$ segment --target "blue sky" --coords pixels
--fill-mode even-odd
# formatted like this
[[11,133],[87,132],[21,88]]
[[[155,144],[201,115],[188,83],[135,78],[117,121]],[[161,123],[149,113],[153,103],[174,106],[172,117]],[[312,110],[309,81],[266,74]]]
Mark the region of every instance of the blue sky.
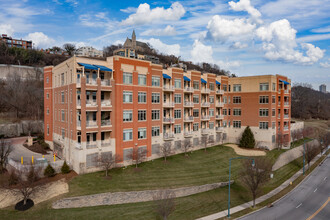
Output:
[[120,1],[106,0],[102,1],[80,0],[26,0],[16,1],[0,0],[0,34],[5,33],[13,37],[33,40],[37,48],[45,48],[70,42],[78,46],[85,45],[90,45],[100,49],[108,45],[122,43],[130,36],[134,28],[138,39],[150,43],[153,47],[161,52],[179,56],[183,59],[195,62],[208,62],[217,64],[222,68],[242,76],[261,74],[280,74],[289,76],[295,82],[311,83],[316,89],[321,82],[327,84],[328,92],[330,88],[330,0],[274,0],[270,1],[258,0],[243,0],[223,1],[201,0],[179,1]]

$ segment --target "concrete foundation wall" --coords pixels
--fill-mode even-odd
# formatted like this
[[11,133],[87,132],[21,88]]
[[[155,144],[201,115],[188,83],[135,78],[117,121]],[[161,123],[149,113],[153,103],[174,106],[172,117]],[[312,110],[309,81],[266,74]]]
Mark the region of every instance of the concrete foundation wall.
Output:
[[23,135],[28,135],[30,130],[31,133],[38,133],[43,132],[43,122],[41,121],[23,121],[19,123],[5,124],[0,124],[0,135],[2,135],[5,137],[15,137]]

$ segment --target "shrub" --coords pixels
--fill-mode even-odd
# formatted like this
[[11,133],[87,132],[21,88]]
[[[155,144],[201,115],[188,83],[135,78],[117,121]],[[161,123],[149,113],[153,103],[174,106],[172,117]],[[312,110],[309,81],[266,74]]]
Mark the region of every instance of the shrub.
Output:
[[43,140],[40,144],[45,150],[50,149],[49,146],[50,145],[45,142]]
[[242,135],[242,138],[240,140],[240,144],[239,142],[240,147],[247,148],[254,148],[255,146],[255,141],[254,136],[249,126],[247,126],[244,131]]
[[46,168],[44,172],[44,175],[48,177],[52,177],[55,176],[55,171],[53,167],[49,164]]
[[16,172],[14,171],[10,172],[10,173],[9,177],[8,182],[10,186],[12,185],[16,185],[18,182],[18,177]]
[[70,168],[67,164],[65,160],[61,168],[61,172],[64,174],[66,174],[70,172]]

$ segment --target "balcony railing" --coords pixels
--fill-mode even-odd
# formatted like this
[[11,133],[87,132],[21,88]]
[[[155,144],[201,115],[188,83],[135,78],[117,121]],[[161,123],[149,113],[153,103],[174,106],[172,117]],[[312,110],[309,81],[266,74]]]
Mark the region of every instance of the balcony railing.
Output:
[[222,127],[216,127],[216,131],[219,132],[223,132],[224,128]]
[[284,131],[290,130],[289,129],[289,127],[288,126],[284,126]]
[[111,122],[109,118],[108,120],[101,120],[101,126],[111,126]]
[[205,88],[207,89],[205,89],[204,87],[202,90],[201,88],[201,93],[210,93],[210,89]]
[[103,79],[105,80],[101,80],[101,85],[104,86],[111,86],[111,83],[110,79]]
[[163,136],[164,139],[170,139],[174,138],[174,134],[172,133],[164,133]]
[[97,121],[91,120],[87,120],[86,123],[86,127],[97,127]]
[[163,120],[164,123],[174,123],[174,118],[170,117],[164,117]]
[[103,147],[108,146],[112,145],[111,144],[110,140],[101,140],[101,146]]
[[77,82],[75,83],[80,84],[81,83],[81,79],[79,78],[77,78]]
[[289,102],[284,102],[284,105],[287,106],[289,105]]
[[194,117],[192,116],[186,116],[185,118],[184,116],[184,121],[193,121],[194,119]]
[[93,79],[86,78],[86,84],[97,85],[97,80],[92,78]]
[[224,94],[224,90],[217,90],[216,93],[219,94]]
[[184,134],[184,136],[192,136],[193,135],[192,131],[185,131]]
[[207,134],[211,131],[210,130],[206,128],[202,128],[201,131],[202,134]]
[[201,118],[203,120],[209,120],[210,118],[210,116],[206,115],[202,115]]
[[289,118],[289,115],[288,114],[284,114],[284,118]]
[[164,85],[163,88],[164,91],[174,91],[175,90],[174,86],[170,85]]
[[216,102],[216,107],[224,107],[224,103],[220,102]]
[[81,106],[81,100],[79,100],[81,99],[77,100],[77,106]]
[[191,87],[185,87],[184,90],[184,92],[190,92],[188,93],[192,92],[191,93],[195,90]]
[[101,100],[101,106],[111,106],[111,101],[109,100]]
[[172,102],[164,102],[163,105],[163,107],[172,107],[170,108],[174,107],[174,103]]
[[97,104],[96,100],[86,100],[86,106],[97,106]]
[[208,102],[203,102],[202,105],[202,107],[210,107],[210,103]]
[[284,90],[284,94],[288,94],[289,92],[289,90]]
[[77,127],[81,127],[81,121],[77,120]]
[[193,107],[194,105],[194,103],[192,102],[184,102],[184,106],[187,107]]
[[224,119],[224,116],[222,115],[216,115],[216,119]]
[[86,143],[86,147],[87,149],[96,148],[97,146],[97,142],[93,141],[92,142],[88,142]]

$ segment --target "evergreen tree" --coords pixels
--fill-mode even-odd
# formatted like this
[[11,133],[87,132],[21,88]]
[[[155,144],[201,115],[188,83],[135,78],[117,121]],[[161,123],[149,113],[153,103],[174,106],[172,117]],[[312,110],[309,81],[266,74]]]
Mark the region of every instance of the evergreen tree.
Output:
[[240,140],[240,144],[239,142],[240,147],[247,148],[254,148],[255,146],[255,139],[253,134],[249,126],[247,126],[244,131],[242,135],[242,138]]

